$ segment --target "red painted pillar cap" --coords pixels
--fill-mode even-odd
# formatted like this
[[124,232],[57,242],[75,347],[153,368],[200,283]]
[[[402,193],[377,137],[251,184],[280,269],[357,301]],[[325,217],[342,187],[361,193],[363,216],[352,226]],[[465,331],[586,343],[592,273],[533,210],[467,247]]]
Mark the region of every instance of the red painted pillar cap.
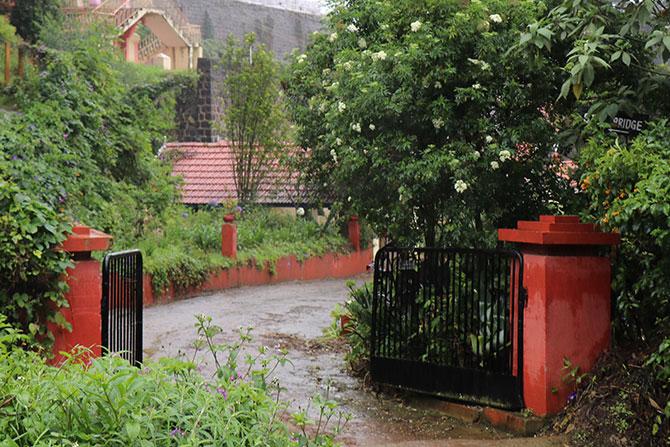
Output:
[[603,233],[593,224],[581,223],[578,216],[561,216],[541,215],[539,221],[518,221],[516,229],[498,229],[498,239],[501,241],[535,245],[553,246],[562,245],[583,246],[616,245],[620,243],[620,233]]
[[235,215],[233,214],[228,214],[224,216],[224,222],[227,223],[233,223],[235,220]]
[[84,225],[77,224],[72,228],[72,232],[68,237],[61,245],[60,249],[69,253],[73,253],[97,251],[103,251],[109,248],[112,236]]

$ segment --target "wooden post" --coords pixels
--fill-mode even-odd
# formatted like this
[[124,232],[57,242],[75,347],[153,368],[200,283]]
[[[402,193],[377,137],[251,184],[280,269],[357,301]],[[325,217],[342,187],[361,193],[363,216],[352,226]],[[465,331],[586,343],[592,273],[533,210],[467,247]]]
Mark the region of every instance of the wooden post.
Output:
[[4,74],[5,84],[9,84],[11,79],[11,47],[9,42],[5,42],[5,70]]

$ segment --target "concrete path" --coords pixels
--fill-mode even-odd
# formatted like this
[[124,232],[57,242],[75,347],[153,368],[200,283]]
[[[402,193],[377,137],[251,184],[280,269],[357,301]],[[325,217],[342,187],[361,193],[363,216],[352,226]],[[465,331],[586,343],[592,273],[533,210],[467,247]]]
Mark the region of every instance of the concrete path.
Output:
[[[254,346],[266,345],[271,347],[279,344],[289,349],[289,357],[293,364],[277,370],[275,374],[286,391],[282,398],[291,402],[291,409],[305,408],[311,395],[325,390],[327,381],[331,381],[331,395],[352,418],[338,441],[348,446],[398,445],[422,447],[490,445],[535,447],[561,445],[529,440],[514,441],[509,435],[479,424],[469,424],[454,420],[432,409],[392,396],[375,394],[364,388],[360,381],[350,376],[344,361],[345,345],[322,340],[323,329],[331,324],[330,310],[347,299],[346,281],[334,280],[233,289],[210,295],[145,309],[144,336],[145,356],[156,358],[163,356],[193,355],[192,343],[196,339],[194,315],[203,314],[211,316],[216,324],[224,328],[223,341],[231,342],[236,340],[235,329],[241,326],[253,326]],[[213,372],[212,362],[205,362],[204,373]],[[457,439],[470,440],[465,443],[454,443]],[[484,439],[495,443],[483,443]],[[414,441],[436,441],[420,443]]]

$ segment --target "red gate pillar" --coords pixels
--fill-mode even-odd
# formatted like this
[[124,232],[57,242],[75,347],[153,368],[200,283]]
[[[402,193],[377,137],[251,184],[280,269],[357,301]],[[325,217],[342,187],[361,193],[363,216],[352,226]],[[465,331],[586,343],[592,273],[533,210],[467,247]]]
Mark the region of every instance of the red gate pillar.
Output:
[[498,233],[500,241],[517,243],[523,256],[524,264],[523,280],[528,293],[523,326],[523,385],[525,405],[537,415],[544,416],[558,413],[565,405],[575,385],[564,365],[564,360],[568,361],[572,368],[579,367],[579,374],[591,370],[600,354],[610,347],[611,319],[611,268],[609,259],[600,247],[619,244],[619,234],[598,232],[593,224],[582,224],[577,216],[540,216],[540,222],[519,221],[516,229],[500,229]]
[[222,255],[229,258],[236,259],[237,253],[237,229],[234,223],[234,214],[229,214],[224,217],[224,223],[222,226]]
[[75,265],[67,270],[67,276],[66,281],[69,287],[66,297],[70,307],[61,309],[61,313],[72,326],[71,332],[51,324],[50,328],[55,337],[53,352],[55,356],[52,363],[60,363],[64,358],[58,353],[71,351],[77,345],[92,349],[93,356],[99,356],[101,352],[101,308],[102,282],[101,267],[99,262],[91,258],[91,251],[103,251],[109,247],[111,236],[82,225],[78,225],[73,228],[72,233],[62,244],[61,249],[71,254]]

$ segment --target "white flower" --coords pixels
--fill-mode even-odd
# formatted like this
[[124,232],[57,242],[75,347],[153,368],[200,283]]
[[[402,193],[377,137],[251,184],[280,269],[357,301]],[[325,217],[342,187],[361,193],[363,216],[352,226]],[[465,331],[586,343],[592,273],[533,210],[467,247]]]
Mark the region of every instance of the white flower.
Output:
[[348,196],[347,201],[350,202],[352,201],[352,197],[350,196]]
[[329,35],[328,39],[330,42],[334,42],[338,38],[338,34],[336,32]]
[[328,76],[331,72],[332,71],[328,68],[326,68],[322,70],[322,76]]
[[497,170],[499,167],[499,163],[496,161],[492,161],[490,164],[490,165],[493,170]]
[[350,24],[349,26],[348,24],[347,30],[350,32],[355,33],[359,31],[358,27],[354,24]]
[[499,157],[501,162],[504,162],[510,159],[511,159],[511,155],[510,151],[506,150],[502,150],[501,152],[500,150]]
[[335,141],[336,145],[340,146],[344,143],[343,142],[338,136]]
[[358,46],[363,49],[367,47],[367,43],[366,39],[362,38],[361,37],[358,41]]
[[323,113],[325,112],[327,108],[327,104],[326,102],[322,102],[319,107],[319,112]]
[[470,58],[468,58],[468,61],[474,65],[476,65],[480,67],[482,71],[487,71],[490,69],[490,65],[487,62],[476,59]]
[[385,23],[383,24],[379,27],[383,30],[387,30],[389,29],[389,25]]
[[434,118],[432,121],[433,125],[436,129],[440,129],[440,128],[444,127],[444,120],[441,118]]
[[374,131],[376,128],[377,127],[373,124],[370,124],[369,127],[370,130]]
[[343,62],[342,66],[346,71],[350,71],[353,67],[353,66],[352,62],[348,61],[344,63]]
[[338,104],[338,110],[341,114],[342,113],[346,110],[347,107],[345,103],[341,101],[339,101]]
[[477,90],[481,89],[481,85],[478,83],[474,84],[472,86],[473,89]]
[[296,214],[297,216],[301,217],[305,215],[305,211],[304,208],[300,207],[298,209],[297,207]]
[[478,151],[474,151],[473,155],[475,159],[476,160],[480,158],[481,156],[480,152]]
[[436,81],[434,84],[434,87],[437,89],[441,89],[443,86],[441,82],[440,81]]
[[461,193],[465,192],[468,188],[468,187],[467,183],[462,180],[457,180],[454,185],[455,190],[459,193]]
[[359,133],[361,132],[361,127],[360,123],[352,123],[351,126],[352,130]]
[[410,24],[411,31],[413,32],[417,32],[421,29],[422,25],[423,24],[419,21],[415,21]]
[[297,58],[297,62],[300,64],[304,63],[307,57],[306,54],[302,54]]
[[489,135],[488,134],[485,138],[485,142],[488,144],[491,144],[493,141],[493,137]]
[[387,58],[387,54],[383,51],[380,51],[376,53],[372,53],[371,58],[374,60],[384,60]]
[[489,19],[494,23],[501,23],[502,21],[502,17],[498,14],[493,14],[489,16]]
[[336,149],[331,149],[330,154],[333,159],[334,162],[337,163],[337,154],[335,150]]
[[339,82],[335,81],[337,82],[332,83],[329,87],[329,89],[337,89],[339,86]]
[[481,63],[481,67],[482,71],[488,71],[490,69],[490,65],[486,62],[482,61]]

